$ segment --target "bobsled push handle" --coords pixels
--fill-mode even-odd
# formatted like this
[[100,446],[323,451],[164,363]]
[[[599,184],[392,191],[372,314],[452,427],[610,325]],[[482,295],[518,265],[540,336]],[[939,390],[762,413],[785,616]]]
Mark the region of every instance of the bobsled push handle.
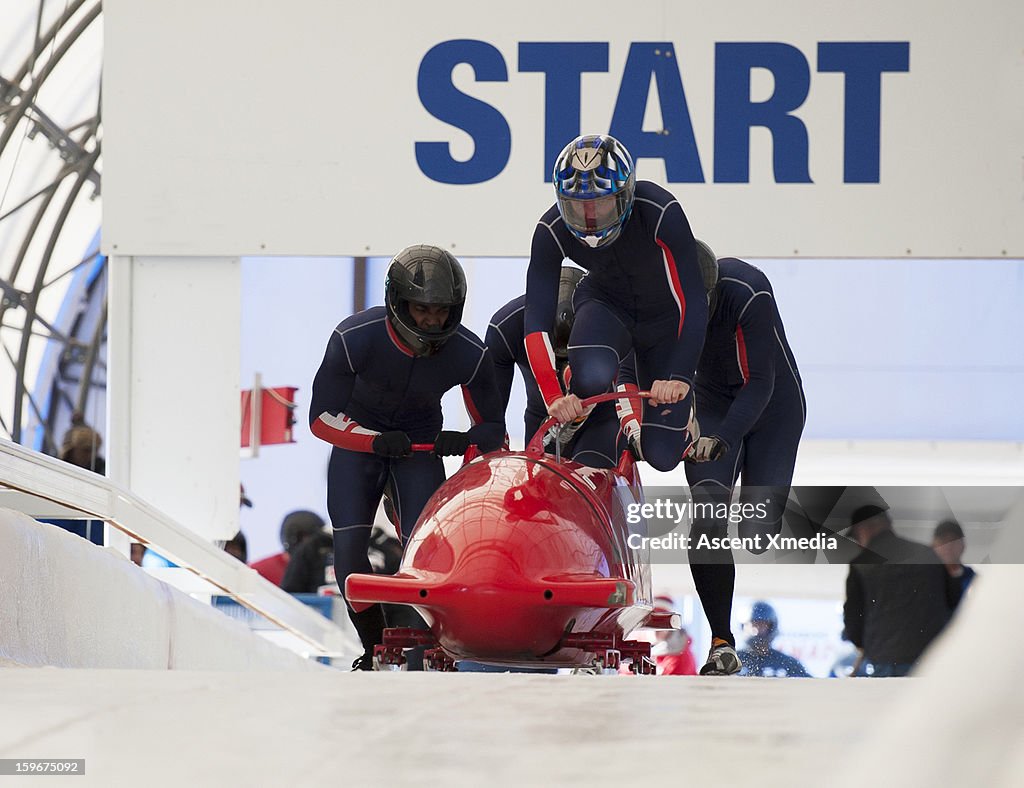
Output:
[[[463,456],[463,463],[467,463],[479,456],[481,452],[476,444],[471,444]],[[415,443],[411,444],[411,451],[416,452],[433,452],[435,447],[434,443]]]
[[[550,429],[557,424],[557,420],[550,416],[542,422],[537,431],[527,444],[526,452],[529,456],[536,457],[544,456],[543,438]],[[585,408],[605,402],[634,397],[647,398],[651,396],[649,391],[639,391],[626,394],[622,392],[608,392],[600,394],[581,400],[581,405]]]

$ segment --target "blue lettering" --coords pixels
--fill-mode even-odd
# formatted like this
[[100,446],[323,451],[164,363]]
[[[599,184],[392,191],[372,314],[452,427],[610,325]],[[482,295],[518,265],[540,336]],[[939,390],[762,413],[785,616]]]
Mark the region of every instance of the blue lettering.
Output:
[[[794,113],[806,101],[811,83],[807,58],[796,47],[780,42],[732,42],[715,44],[714,181],[718,183],[746,183],[750,181],[750,131],[757,125],[771,132],[774,180],[779,183],[812,183],[808,167],[808,129]],[[478,82],[508,82],[508,71],[501,51],[485,41],[462,39],[439,43],[425,54],[419,68],[417,84],[421,104],[432,116],[470,135],[475,148],[466,161],[455,160],[447,141],[415,141],[415,155],[420,170],[433,181],[459,185],[482,183],[498,176],[507,166],[511,152],[511,130],[499,109],[454,87],[453,69],[467,63]],[[631,43],[608,131],[623,142],[636,159],[657,158],[663,161],[669,183],[703,183],[705,179],[673,43],[667,42]],[[879,183],[880,174],[881,100],[882,74],[909,71],[909,41],[888,42],[819,42],[817,71],[844,74],[844,183]],[[545,75],[543,181],[551,182],[551,166],[562,146],[581,132],[582,74],[608,72],[609,43],[592,42],[521,42],[518,47],[519,72]],[[765,101],[751,101],[752,70],[759,67],[771,72],[774,83],[772,95]],[[644,117],[654,77],[664,128],[656,131],[643,130]]]
[[585,72],[608,72],[608,42],[567,43],[563,42],[542,43],[524,42],[519,44],[519,72],[541,72],[545,74],[545,107],[544,182],[550,182],[555,159],[565,145],[580,134],[581,110],[581,75]]
[[845,74],[844,131],[844,183],[879,183],[880,177],[881,74],[885,72],[909,72],[909,42],[854,42],[826,43],[818,44],[818,72],[840,72]]
[[[744,183],[749,181],[750,127],[766,126],[772,133],[774,177],[778,183],[811,183],[808,168],[808,135],[804,123],[791,113],[803,104],[809,92],[810,72],[806,58],[797,48],[783,43],[767,42],[763,43],[716,43],[715,85],[714,181],[721,183]],[[750,73],[755,66],[765,68],[772,72],[775,84],[773,94],[766,102],[751,102],[750,97]]]
[[[622,142],[635,160],[642,158],[660,158],[664,160],[668,180],[672,182],[703,183],[704,177],[673,45],[665,42],[633,43],[628,55],[611,123],[610,133]],[[656,83],[664,128],[661,132],[646,132],[642,129],[652,73]]]
[[505,118],[493,106],[459,91],[452,82],[451,76],[456,64],[467,63],[472,66],[477,81],[505,82],[508,78],[505,61],[499,50],[486,42],[474,40],[451,40],[436,45],[426,53],[420,65],[417,84],[421,104],[431,115],[466,132],[474,139],[474,153],[468,161],[458,161],[451,156],[450,144],[446,142],[415,142],[416,160],[422,172],[432,180],[449,184],[470,184],[481,183],[495,177],[506,167],[511,151],[511,133]]

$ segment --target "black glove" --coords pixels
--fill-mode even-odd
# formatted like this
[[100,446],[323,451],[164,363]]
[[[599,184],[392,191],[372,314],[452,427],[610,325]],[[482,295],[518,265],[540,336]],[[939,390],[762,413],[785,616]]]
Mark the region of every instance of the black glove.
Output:
[[392,458],[405,457],[411,455],[411,440],[404,431],[390,431],[382,433],[375,437],[372,443],[373,452],[380,456]]
[[441,456],[464,455],[470,444],[470,439],[468,433],[455,431],[440,431],[436,437],[434,443],[434,455]]
[[685,461],[699,463],[719,460],[729,451],[729,444],[717,436],[711,436],[702,436],[694,442],[684,456]]
[[627,436],[627,449],[632,455],[635,461],[639,462],[644,460],[640,444],[639,434]]

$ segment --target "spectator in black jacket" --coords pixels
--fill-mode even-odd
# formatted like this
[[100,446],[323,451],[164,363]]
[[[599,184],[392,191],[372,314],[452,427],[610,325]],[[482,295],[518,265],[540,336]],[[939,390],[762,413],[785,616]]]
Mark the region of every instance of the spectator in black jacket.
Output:
[[936,527],[933,534],[932,547],[941,560],[950,576],[954,578],[959,584],[961,589],[961,596],[965,595],[970,584],[976,575],[975,571],[972,567],[963,565],[962,560],[965,549],[965,537],[963,529],[956,520],[949,519],[939,523]]
[[877,505],[867,505],[857,509],[851,517],[851,537],[864,549],[851,563],[847,580],[844,610],[845,637],[863,651],[864,665],[860,674],[878,677],[905,676],[926,648],[947,623],[960,595],[959,585],[949,575],[931,548],[896,536],[887,510]]
[[315,594],[322,588],[331,588],[335,587],[333,535],[329,532],[321,530],[303,541],[291,556],[280,584],[281,589],[293,594]]

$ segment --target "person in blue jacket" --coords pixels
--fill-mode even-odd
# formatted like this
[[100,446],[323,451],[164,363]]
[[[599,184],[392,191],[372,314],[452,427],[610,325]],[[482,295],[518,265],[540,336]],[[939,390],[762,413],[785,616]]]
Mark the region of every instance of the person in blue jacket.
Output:
[[810,675],[800,661],[772,647],[772,643],[778,633],[778,616],[773,606],[765,601],[756,601],[752,608],[749,624],[752,633],[746,644],[746,648],[738,653],[743,664],[739,675],[767,677],[809,677]]

